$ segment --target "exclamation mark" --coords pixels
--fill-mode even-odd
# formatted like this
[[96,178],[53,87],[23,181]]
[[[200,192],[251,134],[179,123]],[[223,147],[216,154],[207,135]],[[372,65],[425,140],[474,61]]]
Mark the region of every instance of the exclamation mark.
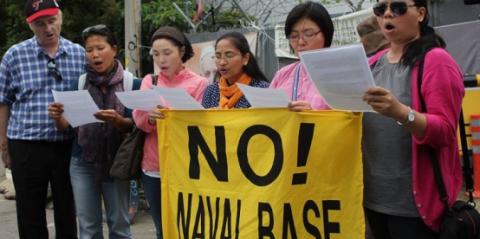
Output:
[[[315,125],[311,123],[302,123],[300,126],[298,140],[297,163],[297,167],[302,167],[306,166],[307,160],[309,153],[313,136],[314,130]],[[306,172],[302,173],[297,173],[293,174],[292,181],[292,185],[305,184],[307,180],[307,173]]]

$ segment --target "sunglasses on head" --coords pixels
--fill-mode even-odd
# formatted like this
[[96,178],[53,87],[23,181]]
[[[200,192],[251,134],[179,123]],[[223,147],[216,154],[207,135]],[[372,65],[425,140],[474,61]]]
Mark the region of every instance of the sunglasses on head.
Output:
[[389,7],[394,17],[397,17],[405,14],[407,11],[409,7],[416,7],[416,5],[415,4],[409,5],[405,2],[399,1],[394,1],[389,3],[387,2],[381,2],[374,5],[373,10],[375,16],[380,17],[384,16],[385,13],[388,7]]
[[85,28],[82,32],[82,38],[84,38],[85,39],[89,34],[94,33],[103,33],[103,32],[108,30],[107,26],[103,24],[98,24],[100,25],[96,25]]
[[48,72],[56,79],[54,80],[61,81],[62,79],[62,77],[58,69],[57,69],[55,60],[52,58],[50,58],[47,63]]

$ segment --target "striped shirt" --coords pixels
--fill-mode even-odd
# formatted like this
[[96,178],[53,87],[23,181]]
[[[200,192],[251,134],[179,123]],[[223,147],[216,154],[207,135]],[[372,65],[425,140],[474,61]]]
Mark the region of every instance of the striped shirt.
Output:
[[11,139],[24,140],[35,140],[58,141],[68,139],[72,137],[72,132],[68,131],[60,131],[55,128],[53,120],[48,117],[48,104],[54,101],[52,93],[52,90],[61,91],[70,90],[74,83],[85,70],[85,53],[83,47],[73,43],[61,37],[59,47],[54,59],[56,67],[61,76],[62,80],[56,80],[53,73],[47,69],[47,63],[50,58],[39,45],[35,37],[14,45],[5,53],[0,66],[0,103],[8,105],[10,109],[10,115],[7,132],[7,137]]

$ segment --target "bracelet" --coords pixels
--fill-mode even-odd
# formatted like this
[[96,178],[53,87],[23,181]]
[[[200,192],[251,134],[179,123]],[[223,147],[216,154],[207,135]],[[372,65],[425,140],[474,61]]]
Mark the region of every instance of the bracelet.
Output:
[[403,126],[413,123],[415,119],[415,112],[409,107],[408,106],[409,113],[408,111],[407,119],[403,122],[401,122],[397,121],[397,124]]

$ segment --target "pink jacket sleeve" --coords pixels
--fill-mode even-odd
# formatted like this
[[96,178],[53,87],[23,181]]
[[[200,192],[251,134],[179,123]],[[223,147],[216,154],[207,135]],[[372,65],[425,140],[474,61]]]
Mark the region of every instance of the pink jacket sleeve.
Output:
[[208,84],[208,80],[204,78],[203,77],[198,86],[194,93],[193,91],[192,97],[199,102],[202,102],[204,92]]
[[[464,93],[462,74],[458,66],[448,53],[442,49],[432,49],[427,55],[425,60],[421,93],[424,99],[427,108],[427,112],[426,116],[427,124],[424,137],[422,139],[414,137],[415,142],[419,144],[428,144],[436,148],[441,148],[446,146],[452,144],[452,139],[456,139],[456,133],[458,121],[461,109],[461,104]],[[421,102],[417,102],[419,107]]]
[[279,87],[276,85],[278,85],[278,81],[280,73],[277,71],[274,76],[269,86],[269,88],[275,88]]
[[[143,131],[147,133],[148,133],[152,132],[155,128],[156,126],[148,123],[148,112],[140,110],[134,110],[133,113],[133,119],[137,127]],[[146,76],[145,76],[141,84],[140,90],[147,90],[151,88],[152,86],[152,78],[150,74]]]

